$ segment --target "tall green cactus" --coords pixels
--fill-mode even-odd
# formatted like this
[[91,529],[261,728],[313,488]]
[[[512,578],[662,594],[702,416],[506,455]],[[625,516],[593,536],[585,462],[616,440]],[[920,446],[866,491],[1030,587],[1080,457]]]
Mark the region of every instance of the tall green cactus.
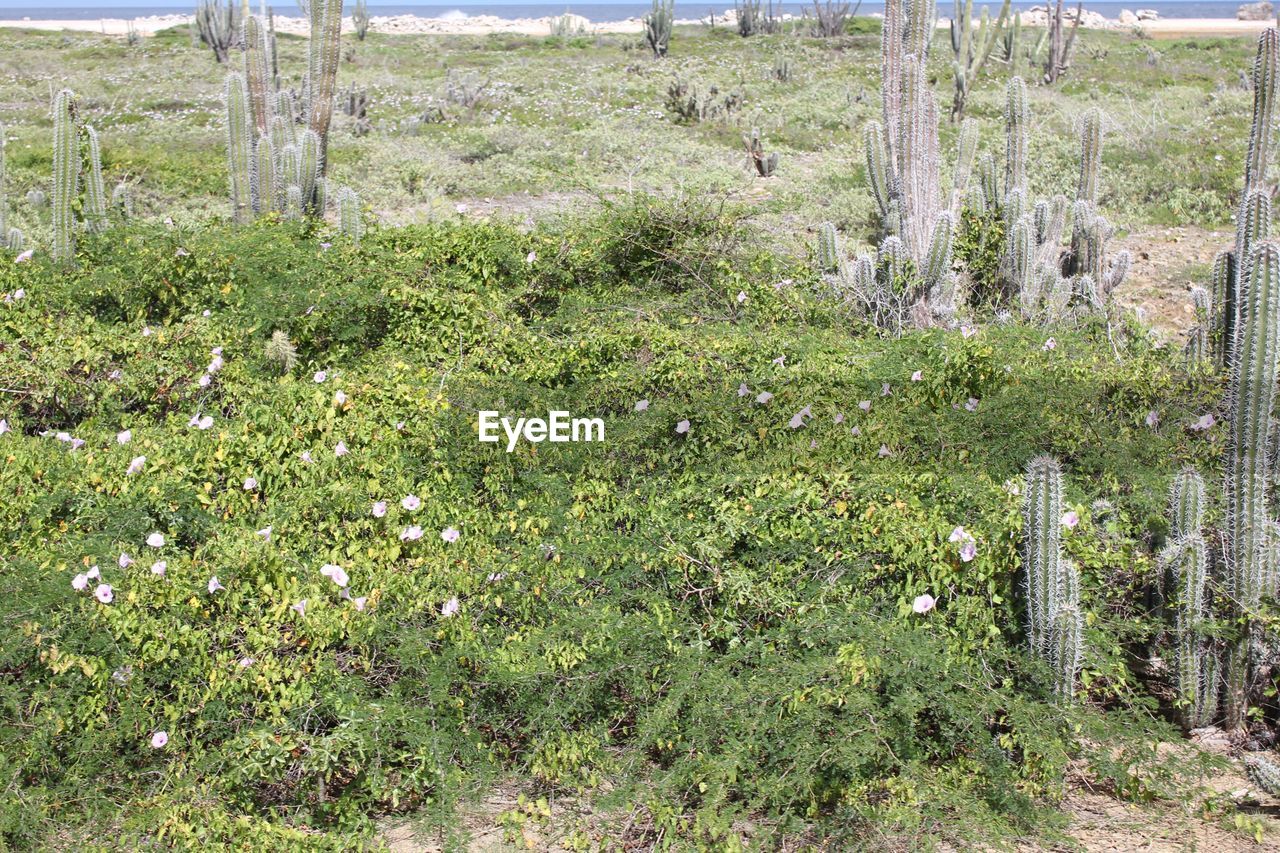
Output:
[[316,208],[316,183],[322,174],[322,142],[319,135],[313,129],[307,129],[301,135],[300,140],[297,179],[297,184],[301,193],[304,213],[311,213]]
[[[336,87],[336,78],[340,55],[340,38],[342,18],[342,0],[311,0],[309,9],[311,33],[309,46],[308,83],[309,103],[307,113],[308,128],[317,135],[319,142],[317,176],[326,174],[328,140]],[[313,205],[315,199],[304,195],[304,207]]]
[[1062,469],[1053,457],[1042,456],[1029,461],[1026,471],[1026,489],[1024,497],[1024,526],[1023,557],[1029,643],[1032,651],[1046,660],[1054,671],[1055,693],[1064,700],[1072,699],[1084,654],[1083,626],[1084,620],[1080,597],[1080,578],[1075,564],[1063,556],[1061,551]]
[[267,28],[258,17],[247,14],[244,18],[243,34],[245,75],[253,123],[253,134],[255,138],[269,130],[275,104],[273,72],[271,66],[271,56]]
[[1093,204],[1097,203],[1098,180],[1101,164],[1102,139],[1101,114],[1097,109],[1090,109],[1084,114],[1081,130],[1081,150],[1079,175],[1076,200]]
[[1005,123],[1006,133],[1005,195],[1017,190],[1025,195],[1027,188],[1028,127],[1030,118],[1027,93],[1024,81],[1016,76],[1009,80],[1006,90]]
[[1232,342],[1231,369],[1232,413],[1226,460],[1227,473],[1224,490],[1226,532],[1225,541],[1226,590],[1246,630],[1232,648],[1228,659],[1227,719],[1230,726],[1242,726],[1248,703],[1250,614],[1256,609],[1264,589],[1270,556],[1268,494],[1270,480],[1267,454],[1277,381],[1277,360],[1280,356],[1280,250],[1272,242],[1257,244],[1246,268],[1237,328]]
[[253,213],[253,161],[252,126],[247,85],[242,75],[232,72],[227,77],[225,93],[227,115],[226,119],[228,146],[228,165],[230,181],[230,196],[233,220],[242,223],[251,221]]
[[87,141],[86,152],[88,168],[85,177],[84,218],[86,227],[89,231],[100,232],[108,227],[108,214],[107,199],[102,172],[100,143],[96,132],[92,127],[85,125],[84,132]]
[[276,158],[272,146],[271,137],[267,134],[263,134],[258,137],[254,150],[253,197],[254,208],[257,213],[262,214],[277,210],[278,193],[277,188],[279,183],[275,172]]
[[1235,326],[1236,308],[1235,279],[1235,253],[1230,250],[1222,250],[1214,257],[1209,288],[1211,297],[1210,334],[1211,349],[1215,363],[1220,367],[1225,366]]
[[76,222],[75,205],[78,194],[81,162],[76,124],[76,107],[73,92],[64,88],[56,94],[53,105],[53,200],[52,204],[54,241],[53,255],[56,260],[69,263],[74,258]]
[[348,187],[344,187],[337,191],[338,217],[341,233],[358,245],[363,235],[363,221],[361,215],[359,198],[355,191]]
[[674,0],[653,0],[651,11],[644,16],[645,39],[655,58],[662,58],[667,56],[674,23]]
[[955,10],[950,23],[951,46],[955,57],[953,64],[954,89],[951,117],[953,123],[963,115],[969,93],[976,79],[980,74],[1005,28],[1011,4],[1009,0],[1005,0],[993,27],[987,7],[982,7],[979,28],[980,33],[975,45],[973,21],[973,0],[955,0]]
[[1208,611],[1206,598],[1209,562],[1208,547],[1202,534],[1205,488],[1203,480],[1193,467],[1188,466],[1179,471],[1171,487],[1169,502],[1170,526],[1169,543],[1161,556],[1161,565],[1168,574],[1174,593],[1175,613],[1174,640],[1174,684],[1179,700],[1183,725],[1189,729],[1208,725],[1216,715],[1218,707],[1218,675],[1217,658],[1207,642],[1201,627]]
[[842,266],[842,253],[838,233],[834,224],[830,222],[824,222],[819,227],[816,257],[818,267],[821,272],[828,274],[838,274]]
[[1042,654],[1049,653],[1052,628],[1052,614],[1056,609],[1060,581],[1063,573],[1061,548],[1062,472],[1059,463],[1051,457],[1041,455],[1028,464],[1025,477],[1023,561],[1029,641],[1033,650]]

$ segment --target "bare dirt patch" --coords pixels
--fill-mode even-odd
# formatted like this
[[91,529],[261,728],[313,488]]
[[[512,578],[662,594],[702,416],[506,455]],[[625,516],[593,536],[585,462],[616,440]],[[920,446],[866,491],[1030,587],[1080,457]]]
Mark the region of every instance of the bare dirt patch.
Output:
[[1208,288],[1208,277],[1215,254],[1233,243],[1234,235],[1227,231],[1185,226],[1147,229],[1133,232],[1118,241],[1118,249],[1128,249],[1132,255],[1132,267],[1115,295],[1121,306],[1140,309],[1145,320],[1179,342],[1184,341],[1188,330],[1195,324],[1191,295],[1192,286]]

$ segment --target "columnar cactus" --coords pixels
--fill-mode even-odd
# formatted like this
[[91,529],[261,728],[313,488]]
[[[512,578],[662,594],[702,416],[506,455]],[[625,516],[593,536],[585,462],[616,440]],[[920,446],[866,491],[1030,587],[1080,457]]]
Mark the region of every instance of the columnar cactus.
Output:
[[53,233],[54,237],[53,256],[57,261],[68,262],[74,257],[76,220],[75,215],[75,201],[78,195],[81,161],[76,124],[76,109],[74,95],[70,90],[63,89],[56,94],[53,105]]
[[233,220],[241,223],[248,222],[253,216],[253,163],[252,122],[249,105],[249,93],[243,76],[234,72],[229,74],[226,83],[227,136],[228,140],[228,164],[230,180],[230,196]]
[[1061,545],[1062,487],[1062,472],[1059,463],[1051,457],[1044,456],[1033,459],[1027,466],[1024,502],[1024,535],[1022,559],[1024,568],[1028,631],[1031,648],[1037,653],[1047,654],[1051,648],[1049,639],[1052,633],[1052,615],[1057,609],[1060,584],[1063,575]]
[[278,210],[277,202],[279,197],[277,190],[279,183],[275,171],[276,159],[270,136],[262,133],[254,146],[253,201],[255,211],[260,214]]
[[338,216],[341,233],[358,245],[363,234],[363,221],[361,215],[359,198],[355,191],[348,187],[343,187],[337,191]]
[[228,61],[230,49],[234,44],[239,31],[239,5],[233,0],[198,0],[195,13],[195,29],[201,41],[212,49],[218,63],[224,63]]
[[1081,18],[1082,0],[1077,5],[1076,14],[1069,33],[1065,32],[1065,24],[1063,18],[1063,0],[1057,0],[1056,6],[1049,14],[1047,35],[1049,51],[1046,57],[1044,76],[1044,83],[1054,84],[1069,67],[1071,53]]
[[122,221],[127,221],[133,218],[133,206],[130,185],[125,181],[120,181],[113,189],[111,197],[111,208]]
[[1083,628],[1084,620],[1080,599],[1080,579],[1076,565],[1061,554],[1061,514],[1062,472],[1059,463],[1050,456],[1034,458],[1027,466],[1024,502],[1024,530],[1023,556],[1029,642],[1032,651],[1046,660],[1054,671],[1055,693],[1064,700],[1072,699],[1084,652]]
[[1251,782],[1273,797],[1280,797],[1280,764],[1265,755],[1250,755],[1244,759],[1246,773]]
[[674,20],[674,0],[653,0],[651,11],[643,17],[643,22],[645,29],[645,39],[655,58],[661,58],[666,56],[668,52]]
[[757,128],[753,128],[750,137],[746,140],[748,155],[759,176],[765,178],[772,176],[778,164],[779,156],[777,152],[766,154]]
[[[310,7],[311,38],[309,46],[308,88],[309,100],[307,115],[308,128],[318,137],[317,176],[326,174],[328,137],[333,108],[340,51],[340,35],[342,19],[342,0],[311,0]],[[305,195],[308,190],[314,191],[314,181],[302,185],[304,209],[314,208],[314,195]]]
[[1161,556],[1162,568],[1168,573],[1176,610],[1174,633],[1174,685],[1179,699],[1184,726],[1189,729],[1208,725],[1216,715],[1218,707],[1218,677],[1217,658],[1204,637],[1201,626],[1208,610],[1206,597],[1209,562],[1208,547],[1202,534],[1205,491],[1203,480],[1194,468],[1187,466],[1177,473],[1171,489],[1169,502],[1170,524],[1169,542]]
[[819,226],[816,256],[817,264],[820,271],[827,274],[839,274],[843,265],[843,253],[840,245],[839,236],[834,224],[830,222],[824,222]]
[[319,135],[313,129],[307,129],[300,136],[297,178],[297,184],[300,189],[304,213],[310,213],[316,208],[316,181],[322,176],[322,150],[323,144]]
[[100,144],[96,131],[91,126],[85,126],[84,133],[87,141],[86,152],[88,168],[85,177],[84,218],[86,227],[89,231],[98,232],[105,230],[108,225],[108,217],[107,200],[102,172]]
[[1098,178],[1100,170],[1102,145],[1101,138],[1101,114],[1097,109],[1091,109],[1085,113],[1082,123],[1080,167],[1077,191],[1077,200],[1097,204]]
[[244,20],[243,34],[245,77],[248,89],[253,125],[254,138],[269,130],[275,105],[274,86],[274,77],[271,65],[271,56],[267,27],[257,16],[247,15]]
[[979,28],[980,32],[976,45],[974,39],[973,14],[973,0],[955,0],[955,10],[950,23],[950,40],[955,59],[953,63],[954,91],[951,113],[952,122],[959,119],[963,114],[970,89],[985,65],[1005,28],[1010,8],[1010,0],[1005,0],[994,26],[992,26],[987,6],[982,8]]
[[1210,283],[1210,342],[1212,354],[1215,362],[1219,367],[1225,366],[1235,325],[1235,309],[1236,301],[1234,285],[1235,277],[1235,256],[1232,250],[1222,250],[1214,258]]
[[1211,324],[1210,313],[1211,309],[1209,293],[1204,288],[1193,287],[1191,291],[1193,308],[1196,324],[1189,332],[1186,348],[1188,368],[1192,368],[1208,361],[1212,358],[1211,351]]
[[1028,127],[1030,118],[1027,94],[1024,81],[1015,75],[1007,84],[1005,113],[1006,143],[1005,195],[1017,190],[1025,195],[1027,191],[1027,171]]
[[[1250,613],[1256,609],[1268,578],[1271,550],[1268,503],[1270,476],[1267,454],[1277,379],[1277,360],[1280,356],[1280,250],[1271,242],[1257,245],[1246,267],[1238,324],[1232,344],[1231,367],[1232,412],[1226,462],[1227,472],[1224,490],[1226,534],[1225,539],[1226,591],[1247,628]],[[1228,665],[1227,705],[1228,723],[1234,726],[1243,724],[1248,698],[1247,694],[1249,637],[1247,631],[1231,650]]]

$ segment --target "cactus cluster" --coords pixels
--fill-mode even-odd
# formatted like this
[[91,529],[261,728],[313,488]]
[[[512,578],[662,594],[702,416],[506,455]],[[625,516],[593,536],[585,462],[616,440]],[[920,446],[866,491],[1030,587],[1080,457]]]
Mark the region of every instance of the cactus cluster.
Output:
[[[370,17],[367,5],[366,0],[356,0],[351,17],[354,33],[358,41],[364,41],[367,35],[370,24]],[[553,22],[553,34],[555,34],[555,27]]]
[[[60,262],[70,262],[74,257],[77,231],[102,232],[109,226],[108,204],[102,171],[100,143],[96,131],[90,126],[82,124],[78,116],[75,96],[70,90],[64,89],[56,93],[53,103],[53,186],[52,205],[53,257]],[[34,190],[28,194],[28,201],[35,206],[43,206],[44,194]],[[11,232],[8,238],[9,243],[22,243],[21,232],[15,235]]]
[[1055,675],[1055,694],[1064,699],[1072,699],[1084,652],[1083,629],[1084,619],[1080,601],[1080,580],[1076,565],[1062,554],[1061,533],[1063,476],[1060,464],[1051,457],[1041,455],[1027,464],[1024,503],[1024,524],[1023,559],[1028,638],[1031,650],[1049,663]]
[[1011,0],[1005,0],[993,26],[987,7],[982,7],[978,28],[979,32],[975,39],[973,16],[973,0],[955,0],[955,10],[950,22],[950,41],[954,56],[953,68],[954,90],[950,118],[955,121],[962,117],[972,85],[990,58],[998,41],[1002,40],[1010,12]]
[[1251,782],[1268,794],[1274,797],[1280,797],[1280,764],[1265,755],[1251,755],[1244,759],[1246,774]]
[[[275,34],[271,20],[246,14],[243,27],[244,73],[229,73],[226,86],[226,118],[232,214],[236,222],[248,222],[255,216],[273,212],[290,218],[308,215],[321,216],[325,213],[324,180],[328,137],[335,97],[342,4],[341,0],[314,0],[305,8],[311,25],[307,71],[304,81],[301,117],[291,92],[277,89]],[[300,118],[307,127],[298,132]]]
[[1074,19],[1068,33],[1063,13],[1063,0],[1057,0],[1056,5],[1049,15],[1047,33],[1048,53],[1045,60],[1043,81],[1047,84],[1054,84],[1069,68],[1071,55],[1082,14],[1082,0],[1078,2]]
[[239,7],[235,0],[198,0],[195,12],[193,32],[198,35],[199,41],[211,48],[218,63],[226,63],[229,58],[230,49],[239,37],[241,28]]
[[336,194],[336,200],[338,208],[338,220],[341,234],[352,240],[357,246],[363,235],[364,229],[359,196],[354,190],[348,187],[341,187]]
[[1204,633],[1202,626],[1208,614],[1207,592],[1210,560],[1208,546],[1203,534],[1203,509],[1206,502],[1204,482],[1196,470],[1188,465],[1175,476],[1169,499],[1170,530],[1168,543],[1161,555],[1161,567],[1168,574],[1175,606],[1174,643],[1174,682],[1184,726],[1189,729],[1207,725],[1216,717],[1219,701],[1219,672],[1217,655]]

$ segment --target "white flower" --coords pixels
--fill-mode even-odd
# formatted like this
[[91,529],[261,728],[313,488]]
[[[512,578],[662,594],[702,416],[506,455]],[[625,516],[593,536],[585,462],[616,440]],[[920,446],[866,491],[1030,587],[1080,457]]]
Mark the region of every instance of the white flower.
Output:
[[112,602],[114,597],[113,590],[110,585],[104,583],[98,585],[93,592],[95,597],[101,604],[108,604]]
[[1051,351],[1056,349],[1056,341],[1054,337],[1049,337],[1045,342],[1042,348],[1045,351]]
[[916,382],[922,381],[923,376],[923,372],[920,370],[915,370],[911,376],[911,381]]
[[207,374],[214,374],[221,370],[225,363],[223,358],[220,354],[216,354],[206,369]]
[[198,386],[204,388],[210,385],[212,380],[210,375],[206,373],[201,376],[198,381]]
[[265,540],[269,542],[272,534],[273,527],[270,525],[262,529],[256,531],[256,535],[261,537]]
[[344,441],[340,440],[335,447],[335,457],[343,457],[349,454],[349,451]]
[[678,434],[687,434],[690,430],[690,421],[686,419],[679,422],[674,430]]
[[6,419],[0,419],[0,435],[3,435],[11,431],[11,430]]
[[121,553],[118,559],[118,564],[121,569],[126,568],[134,563],[134,560],[126,553]]
[[343,405],[347,402],[348,396],[341,390],[336,390],[334,397],[334,402],[339,406]]
[[742,304],[746,302],[748,298],[744,291],[739,291],[736,298],[738,303]]
[[924,615],[933,609],[936,603],[934,597],[926,593],[915,598],[913,602],[913,613]]
[[441,615],[446,618],[450,618],[458,614],[460,607],[460,603],[456,597],[452,597],[445,602],[441,609]]
[[349,581],[348,575],[340,566],[332,564],[326,564],[320,569],[320,573],[324,576],[329,578],[336,584],[341,587],[345,587]]
[[316,372],[313,376],[313,381],[318,384],[323,383],[327,378],[327,373],[322,370]]
[[218,579],[216,575],[210,578],[207,585],[209,594],[212,594],[219,590],[225,589]]
[[86,574],[87,578],[92,580],[101,578],[101,573],[99,567],[95,564],[90,568]]
[[150,740],[150,746],[154,749],[159,749],[163,748],[167,745],[169,738],[167,732],[161,730],[154,733]]
[[636,402],[634,407],[634,411],[638,412],[642,412],[646,410],[649,406],[649,401],[646,399],[641,399]]
[[153,548],[160,548],[164,546],[165,542],[165,537],[159,532],[153,532],[147,537],[146,542],[147,545]]
[[537,257],[536,251],[530,251],[526,257],[526,264],[531,265],[536,261]]
[[1061,517],[1061,525],[1069,529],[1073,529],[1079,524],[1079,518],[1077,513],[1073,511],[1069,511]]
[[401,506],[408,511],[415,511],[419,509],[421,505],[421,500],[415,494],[409,494],[401,500]]
[[87,588],[89,580],[88,576],[83,573],[75,575],[72,581],[72,586],[75,591],[83,591]]
[[401,541],[415,541],[421,539],[423,535],[423,531],[421,527],[417,525],[412,525],[404,529],[400,534]]
[[372,505],[371,512],[372,516],[376,518],[383,518],[387,513],[388,505],[386,501],[377,501]]
[[126,470],[126,475],[132,475],[140,472],[143,468],[146,462],[147,456],[137,456],[132,459]]
[[116,438],[118,445],[124,445],[129,443],[132,437],[131,430],[125,430],[118,432]]
[[452,544],[457,542],[460,537],[459,531],[452,527],[448,527],[441,531],[441,538],[445,543]]
[[258,481],[254,477],[250,476],[245,479],[243,483],[243,490],[250,491],[257,489],[258,485]]
[[161,576],[165,575],[167,568],[167,562],[163,561],[157,561],[150,566],[150,570],[154,575]]
[[214,421],[212,417],[207,415],[200,418],[197,425],[200,430],[206,430],[212,427]]

